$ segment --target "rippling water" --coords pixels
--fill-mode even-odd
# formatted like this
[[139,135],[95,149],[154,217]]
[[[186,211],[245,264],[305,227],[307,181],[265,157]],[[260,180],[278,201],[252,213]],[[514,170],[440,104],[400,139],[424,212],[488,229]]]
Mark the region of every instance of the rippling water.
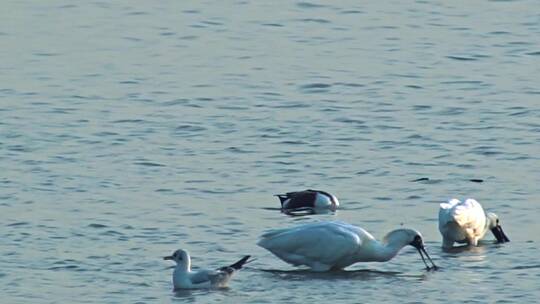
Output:
[[[0,280],[3,303],[158,303],[163,302],[340,303],[537,302],[540,275],[538,222],[540,127],[540,18],[536,1],[487,1],[465,2],[430,1],[348,2],[229,2],[193,1],[76,3],[61,1],[6,1],[0,13],[0,159]],[[414,248],[405,249],[390,263],[357,264],[339,273],[313,274],[288,266],[254,244],[263,230],[324,219],[338,219],[363,226],[378,238],[401,224],[421,230],[441,271],[426,273]],[[500,246],[486,242],[481,247],[462,252],[442,253],[436,221],[439,203],[451,197],[474,197],[500,216],[511,243]],[[227,290],[171,292],[171,265],[160,258],[178,248],[191,250],[195,265],[217,267],[250,253],[258,259],[236,277]],[[337,214],[292,218],[268,209],[280,206],[273,193],[319,187],[337,195],[343,207]]]

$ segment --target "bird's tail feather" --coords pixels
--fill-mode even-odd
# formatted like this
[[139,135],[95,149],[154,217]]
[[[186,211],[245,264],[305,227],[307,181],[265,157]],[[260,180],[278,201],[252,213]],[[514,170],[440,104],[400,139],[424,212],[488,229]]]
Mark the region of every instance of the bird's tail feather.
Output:
[[249,261],[248,261],[251,256],[249,255],[247,255],[243,257],[243,258],[236,262],[228,266],[229,267],[233,268],[237,270],[241,269],[243,265],[244,265],[249,262],[253,261],[253,259]]

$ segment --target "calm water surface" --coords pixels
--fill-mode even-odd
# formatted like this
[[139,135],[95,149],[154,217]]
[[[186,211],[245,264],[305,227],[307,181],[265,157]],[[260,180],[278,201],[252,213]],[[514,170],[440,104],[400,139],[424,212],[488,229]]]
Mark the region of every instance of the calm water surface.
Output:
[[[536,302],[540,298],[539,225],[540,77],[540,18],[537,1],[402,1],[284,2],[218,1],[93,1],[85,3],[65,1],[7,1],[3,1],[0,17],[0,279],[3,303],[158,303],[181,302],[214,303],[432,303],[464,301],[483,303]],[[392,262],[357,264],[340,273],[313,274],[291,267],[255,245],[258,236],[266,229],[326,219],[338,219],[362,226],[379,238],[401,224],[421,230],[440,271],[427,273],[415,249],[406,247]],[[479,248],[453,253],[441,252],[437,221],[438,204],[451,197],[474,197],[500,216],[511,243],[500,246],[487,241]],[[171,292],[171,265],[160,258],[179,248],[190,250],[195,264],[216,268],[251,253],[257,259],[224,290]],[[291,218],[269,209],[280,205],[273,193],[319,187],[337,195],[343,207],[337,214]],[[426,176],[428,181],[410,182]]]

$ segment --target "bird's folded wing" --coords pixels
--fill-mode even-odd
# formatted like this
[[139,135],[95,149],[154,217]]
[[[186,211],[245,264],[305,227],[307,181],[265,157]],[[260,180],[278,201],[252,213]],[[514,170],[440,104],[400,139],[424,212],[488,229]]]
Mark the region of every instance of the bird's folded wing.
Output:
[[316,260],[322,263],[331,264],[343,257],[354,253],[361,244],[361,239],[356,233],[338,225],[323,223],[314,223],[316,224],[302,226],[295,229],[282,229],[271,231],[263,235],[263,239],[260,240],[259,245],[271,251],[276,251],[285,252],[306,258],[312,260]]
[[472,199],[467,199],[466,201],[460,204],[455,206],[452,210],[452,216],[457,223],[462,227],[469,226],[477,226],[481,227],[485,222],[485,214],[482,207],[476,200]]
[[440,204],[439,215],[439,223],[440,225],[444,225],[450,222],[454,222],[454,219],[452,214],[453,210],[452,209],[455,205],[456,204],[446,203],[442,203]]
[[475,222],[480,218],[484,216],[483,210],[480,204],[476,200],[472,199],[468,199],[462,202],[455,198],[450,200],[446,203],[441,203],[439,211],[439,223],[443,225],[450,222],[455,222],[463,227]]
[[440,206],[440,210],[450,210],[456,206],[457,205],[461,203],[459,199],[454,198],[449,200],[447,201],[449,202],[441,203]]
[[288,193],[288,195],[290,198],[289,202],[288,202],[286,207],[289,209],[295,209],[305,207],[311,207],[313,203],[314,203],[317,196],[317,193],[312,191],[300,191],[302,192]]
[[193,285],[194,284],[200,284],[211,281],[211,277],[216,273],[215,271],[207,270],[200,270],[202,271],[195,272],[191,274],[190,279]]

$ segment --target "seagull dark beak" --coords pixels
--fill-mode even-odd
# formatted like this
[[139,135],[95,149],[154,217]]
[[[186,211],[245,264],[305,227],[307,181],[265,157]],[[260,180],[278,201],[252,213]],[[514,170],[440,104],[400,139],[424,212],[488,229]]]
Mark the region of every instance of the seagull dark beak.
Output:
[[163,257],[163,260],[173,260],[173,257],[171,256],[167,256]]
[[498,243],[500,243],[511,242],[505,234],[501,226],[499,225],[498,225],[492,229],[491,230],[493,234],[497,240]]

